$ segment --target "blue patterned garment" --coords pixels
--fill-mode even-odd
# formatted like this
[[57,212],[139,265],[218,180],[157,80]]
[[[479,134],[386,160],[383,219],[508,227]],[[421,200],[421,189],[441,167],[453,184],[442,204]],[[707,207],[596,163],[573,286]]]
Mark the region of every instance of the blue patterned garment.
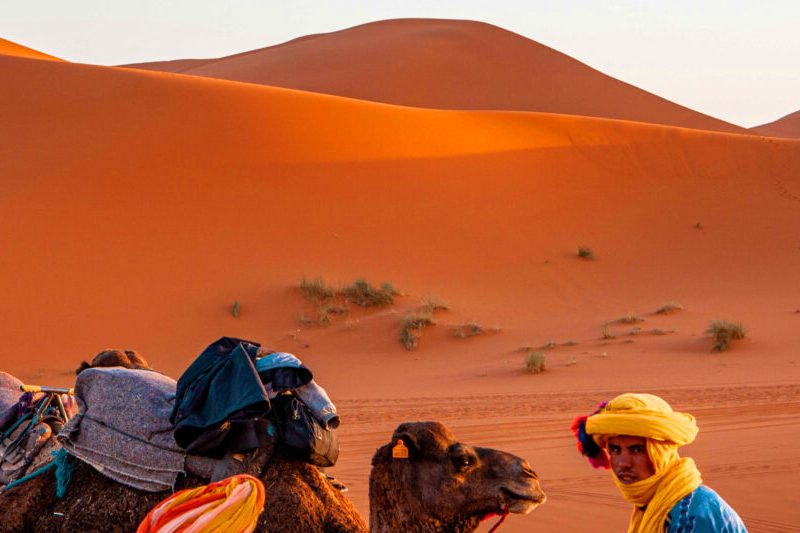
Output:
[[714,490],[702,485],[678,502],[669,513],[665,526],[665,532],[670,533],[747,533],[747,529],[738,515]]

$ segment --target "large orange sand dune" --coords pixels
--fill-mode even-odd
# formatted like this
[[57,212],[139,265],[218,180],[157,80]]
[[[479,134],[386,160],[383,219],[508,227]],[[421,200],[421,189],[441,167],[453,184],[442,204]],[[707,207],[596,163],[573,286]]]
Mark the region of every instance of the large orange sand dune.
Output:
[[[791,490],[800,467],[793,417],[800,406],[799,336],[800,312],[800,142],[553,114],[415,109],[212,79],[1,56],[0,193],[2,368],[26,380],[65,385],[78,361],[108,346],[137,348],[158,368],[176,377],[205,345],[223,334],[247,337],[299,354],[342,407],[342,460],[334,472],[349,484],[354,501],[365,514],[369,456],[401,420],[437,417],[473,443],[501,447],[529,458],[540,473],[551,501],[529,517],[511,517],[504,531],[609,531],[623,528],[629,511],[605,474],[591,471],[575,452],[566,428],[572,416],[625,389],[659,391],[679,408],[697,412],[703,433],[690,450],[711,484],[739,509],[754,531],[789,530],[800,518]],[[363,275],[374,282],[389,281],[405,293],[394,308],[352,314],[327,328],[299,326],[297,313],[314,314],[295,287],[303,275],[345,283]],[[452,310],[438,314],[416,352],[406,352],[396,340],[400,317],[430,293],[447,300]],[[703,331],[713,318],[742,320],[750,334],[729,353],[714,354]],[[548,371],[536,377],[522,372],[523,348],[548,342],[576,341],[548,352]],[[448,327],[474,319],[501,332],[463,340],[455,339]],[[643,315],[639,336],[623,323],[610,326],[616,339],[600,339],[601,323],[629,313]],[[667,300],[679,300],[686,310],[666,317],[651,313]],[[592,246],[597,258],[586,262],[575,256],[578,245]],[[243,303],[238,320],[229,313],[234,299]]]
[[279,45],[216,59],[192,59],[130,65],[135,67],[299,89],[409,106],[449,109],[495,109],[562,113],[632,120],[702,129],[745,133],[744,129],[681,106],[606,75],[555,50],[519,35],[486,23],[462,20],[398,19],[370,23],[331,33],[307,36]]

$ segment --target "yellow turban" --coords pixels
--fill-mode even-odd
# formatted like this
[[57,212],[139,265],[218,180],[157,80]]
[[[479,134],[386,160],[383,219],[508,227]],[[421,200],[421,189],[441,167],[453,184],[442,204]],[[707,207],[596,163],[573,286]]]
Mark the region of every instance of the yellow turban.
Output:
[[629,524],[628,533],[663,533],[665,519],[675,504],[698,487],[703,481],[692,459],[680,457],[677,450],[680,446],[693,442],[698,432],[694,417],[688,414],[673,411],[667,402],[655,395],[627,393],[616,397],[595,414],[586,419],[586,431],[601,447],[605,447],[608,437],[618,435],[643,437],[647,439],[647,452],[656,473],[648,478],[629,484],[623,484],[612,469],[613,480],[627,501],[635,505]]
[[586,433],[594,435],[625,435],[636,436],[674,443],[680,446],[693,442],[698,432],[694,417],[688,414],[673,411],[669,404],[658,396],[647,394],[625,393],[614,398],[598,413],[588,417],[586,424]]

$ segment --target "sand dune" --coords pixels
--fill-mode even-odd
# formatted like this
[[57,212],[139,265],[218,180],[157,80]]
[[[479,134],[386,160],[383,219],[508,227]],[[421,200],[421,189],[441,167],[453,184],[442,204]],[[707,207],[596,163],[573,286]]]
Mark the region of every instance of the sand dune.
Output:
[[606,75],[555,50],[519,35],[485,23],[457,20],[401,19],[370,23],[336,32],[308,36],[279,45],[217,59],[185,60],[130,65],[136,67],[313,91],[393,104],[444,109],[493,109],[548,112],[613,118],[719,131],[742,132],[746,130],[681,106]]
[[751,131],[763,135],[776,137],[795,138],[800,138],[800,111],[797,111],[770,123],[765,124],[752,128]]
[[[542,113],[453,111],[412,108],[213,79],[0,56],[0,116],[0,211],[3,340],[1,368],[25,380],[67,385],[78,362],[105,347],[136,348],[158,368],[176,377],[207,343],[222,335],[239,335],[299,354],[342,407],[342,462],[334,472],[348,483],[355,503],[366,514],[366,480],[370,455],[400,420],[439,417],[470,443],[501,447],[529,458],[553,492],[549,503],[531,516],[511,518],[503,531],[620,530],[629,511],[604,474],[591,471],[575,452],[566,429],[572,416],[625,389],[658,390],[679,408],[699,412],[702,439],[691,448],[709,482],[751,521],[753,531],[789,530],[800,516],[787,499],[799,464],[790,417],[800,405],[798,350],[800,190],[800,142],[613,120]],[[326,328],[299,324],[297,315],[316,312],[296,288],[302,276],[321,276],[333,283],[362,278],[391,282],[404,293],[393,308],[352,312]],[[447,300],[451,310],[436,314],[417,351],[408,353],[397,341],[400,317],[419,306],[427,294]],[[711,353],[705,327],[715,317],[742,321],[750,334],[728,353]],[[521,370],[525,349],[550,342],[547,373],[533,377]],[[468,339],[454,338],[451,327],[472,320],[500,331]],[[652,313],[668,300],[679,300],[686,309],[671,316]],[[630,313],[642,315],[641,331],[612,320]],[[578,245],[591,246],[597,258],[586,262],[575,255]],[[601,339],[601,325],[608,320],[615,338]],[[235,299],[243,305],[239,319],[229,312]],[[578,510],[593,516],[591,525],[580,520]]]
[[2,38],[0,38],[0,55],[6,55],[22,57],[34,59],[40,59],[62,61],[64,61],[56,57],[24,46]]

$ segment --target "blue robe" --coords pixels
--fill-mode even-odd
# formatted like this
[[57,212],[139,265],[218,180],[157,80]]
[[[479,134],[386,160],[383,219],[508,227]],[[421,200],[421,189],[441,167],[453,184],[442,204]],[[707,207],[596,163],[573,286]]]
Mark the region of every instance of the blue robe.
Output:
[[677,503],[669,513],[665,526],[665,532],[670,533],[747,533],[747,529],[738,514],[713,490],[705,486],[701,485]]

